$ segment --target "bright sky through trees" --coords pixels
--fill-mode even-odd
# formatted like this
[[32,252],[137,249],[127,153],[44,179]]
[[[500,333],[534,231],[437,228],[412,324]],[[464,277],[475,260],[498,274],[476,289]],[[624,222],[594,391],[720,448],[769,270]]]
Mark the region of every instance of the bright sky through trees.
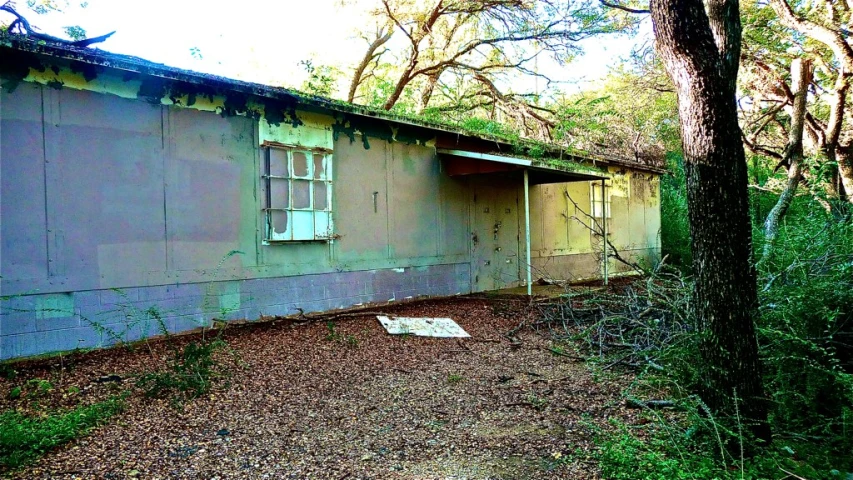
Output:
[[[333,65],[346,70],[359,61],[366,47],[365,41],[356,37],[356,31],[369,23],[368,10],[376,2],[372,0],[347,1],[342,7],[340,0],[286,0],[275,2],[267,0],[244,0],[225,8],[208,1],[192,0],[149,0],[142,2],[107,0],[89,0],[83,9],[78,2],[73,2],[61,12],[38,15],[21,8],[32,24],[46,33],[61,35],[63,26],[80,25],[90,37],[115,30],[116,34],[97,48],[137,56],[169,65],[267,84],[298,87],[307,76],[299,61],[311,59],[315,65]],[[609,36],[587,40],[582,43],[585,55],[567,66],[557,65],[544,54],[537,66],[541,72],[554,79],[568,82],[560,87],[567,92],[594,86],[620,58],[628,57],[635,42],[650,39],[650,22],[645,20],[638,38]],[[527,87],[533,91],[532,79],[526,78]]]

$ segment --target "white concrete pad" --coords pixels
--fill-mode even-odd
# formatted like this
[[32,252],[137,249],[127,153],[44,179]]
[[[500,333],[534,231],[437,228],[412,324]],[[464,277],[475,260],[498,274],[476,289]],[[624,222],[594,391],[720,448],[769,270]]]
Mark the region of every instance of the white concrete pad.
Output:
[[466,338],[471,336],[455,322],[449,318],[431,318],[397,317],[392,318],[385,316],[377,316],[377,318],[389,334],[395,335],[406,334],[421,336],[447,338]]

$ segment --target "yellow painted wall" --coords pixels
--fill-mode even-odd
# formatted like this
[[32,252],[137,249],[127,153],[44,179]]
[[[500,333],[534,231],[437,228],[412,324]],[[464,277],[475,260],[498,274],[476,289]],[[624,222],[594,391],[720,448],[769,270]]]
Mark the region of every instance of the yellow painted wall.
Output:
[[[591,182],[583,182],[538,185],[531,188],[531,236],[534,276],[564,280],[576,280],[600,276],[603,270],[602,259],[603,247],[601,237],[592,233],[592,229],[600,229],[601,218],[596,219],[600,226],[594,226],[592,218]],[[658,175],[633,171],[620,167],[610,167],[608,173],[610,177],[606,182],[610,206],[610,216],[607,220],[608,237],[622,257],[647,264],[654,263],[660,254],[659,232],[660,226],[659,192],[660,184]],[[610,258],[609,273],[614,274],[628,272],[632,268]]]

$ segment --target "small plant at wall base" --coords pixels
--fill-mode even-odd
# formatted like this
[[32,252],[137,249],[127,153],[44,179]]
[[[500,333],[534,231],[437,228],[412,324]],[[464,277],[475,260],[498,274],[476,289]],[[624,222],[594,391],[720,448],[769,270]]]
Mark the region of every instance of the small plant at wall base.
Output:
[[180,407],[184,401],[190,400],[209,393],[217,382],[228,377],[231,373],[230,369],[216,354],[229,349],[227,343],[222,339],[220,334],[213,338],[189,341],[183,348],[173,347],[171,356],[166,365],[163,369],[141,375],[137,381],[137,386],[143,390],[146,396],[154,398],[170,398],[173,406]]
[[328,341],[341,343],[351,348],[356,348],[358,345],[358,339],[355,335],[349,334],[343,335],[337,331],[337,326],[335,322],[330,321],[326,323],[327,333],[324,340]]

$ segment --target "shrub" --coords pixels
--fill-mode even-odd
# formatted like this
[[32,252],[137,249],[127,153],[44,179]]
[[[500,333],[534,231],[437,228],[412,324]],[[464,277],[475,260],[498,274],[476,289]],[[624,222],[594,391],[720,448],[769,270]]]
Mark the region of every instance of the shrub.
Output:
[[686,191],[686,183],[683,165],[683,160],[680,155],[670,153],[667,159],[670,175],[661,176],[661,218],[665,221],[661,222],[661,242],[662,254],[668,256],[668,263],[689,272],[692,260]]
[[136,385],[144,390],[145,396],[159,398],[171,397],[173,405],[178,406],[184,401],[196,398],[210,392],[216,382],[228,375],[228,367],[216,358],[217,351],[227,348],[227,344],[220,336],[212,339],[204,339],[187,343],[183,349],[174,348],[171,358],[168,361],[165,369],[159,371],[147,373],[139,377]]

